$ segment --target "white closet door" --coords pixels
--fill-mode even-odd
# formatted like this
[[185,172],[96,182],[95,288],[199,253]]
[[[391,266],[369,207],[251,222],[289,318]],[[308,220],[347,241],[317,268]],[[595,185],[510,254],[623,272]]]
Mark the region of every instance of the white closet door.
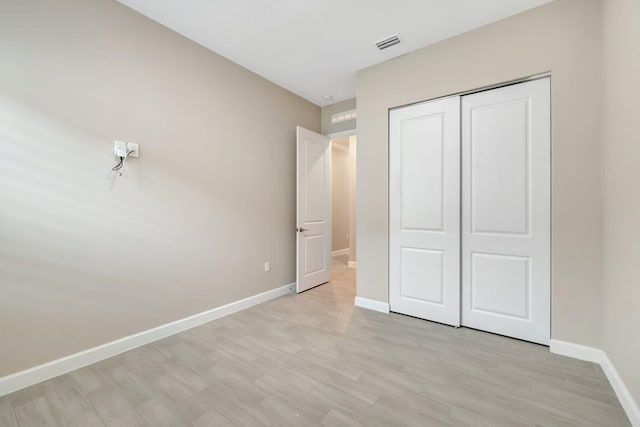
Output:
[[390,111],[390,237],[390,310],[397,312],[456,326],[460,323],[460,137],[459,133],[460,107],[460,98],[456,96],[396,109]]
[[550,79],[541,79],[462,97],[462,325],[543,344],[549,344],[550,336]]

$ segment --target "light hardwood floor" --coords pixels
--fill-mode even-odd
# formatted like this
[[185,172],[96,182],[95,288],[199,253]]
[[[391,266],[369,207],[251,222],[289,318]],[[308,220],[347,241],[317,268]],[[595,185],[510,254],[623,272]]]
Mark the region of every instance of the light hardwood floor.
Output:
[[128,352],[118,356],[0,398],[0,426],[223,426],[227,425],[270,426],[311,425],[342,426],[626,426],[630,424],[599,366],[552,354],[545,347],[464,328],[457,329],[396,314],[384,314],[354,307],[355,271],[346,267],[346,257],[335,257],[332,282],[299,295],[283,297]]

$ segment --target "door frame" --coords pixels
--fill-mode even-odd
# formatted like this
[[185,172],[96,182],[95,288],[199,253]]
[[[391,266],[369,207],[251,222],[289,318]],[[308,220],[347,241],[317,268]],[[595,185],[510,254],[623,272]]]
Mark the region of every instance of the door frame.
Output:
[[[298,284],[299,274],[299,266],[300,262],[299,257],[299,235],[298,226],[299,228],[298,207],[298,178],[299,173],[298,168],[298,159],[296,159],[296,222],[296,292],[301,293],[299,282]],[[317,134],[329,138],[329,152],[331,153],[333,146],[332,140],[336,138],[355,136],[357,135],[357,129],[348,130],[326,134],[319,133]],[[330,176],[329,178],[328,184],[329,186],[329,210],[331,213],[331,207],[332,181]],[[349,244],[350,253],[352,246],[356,244],[355,239],[350,238],[353,234],[350,229]],[[351,268],[356,268],[356,262],[349,261],[348,266]],[[298,136],[300,129],[308,130],[297,125],[296,130]],[[330,160],[329,167],[329,175],[331,174],[332,166]],[[329,246],[329,260],[331,260],[331,252]],[[329,262],[329,273],[331,270],[331,262]],[[356,174],[356,189],[357,187],[357,172]]]
[[[387,110],[387,149],[390,150],[390,142],[391,136],[389,123],[391,110],[442,99],[454,96],[464,96],[531,81],[547,78],[549,78],[550,90],[550,101],[553,102],[553,80],[551,70],[519,78],[464,91],[455,92],[435,97],[392,107]],[[549,304],[549,336],[552,340],[553,314],[553,254],[552,248],[553,238],[553,221],[552,221],[554,209],[553,200],[553,125],[552,118],[550,118],[550,184],[549,193],[550,201],[549,256],[550,265],[549,284],[549,295],[550,299]],[[391,230],[388,215],[387,230],[387,267],[388,272],[387,283],[387,301],[390,301],[390,288],[391,280],[389,267],[391,263],[390,256],[391,251],[390,240],[390,234]],[[391,188],[389,185],[387,195],[388,199],[387,210],[390,212]],[[390,168],[390,162],[386,165]],[[460,298],[460,304],[462,304],[462,298]],[[460,287],[462,292],[462,281]],[[462,209],[462,202],[459,207]],[[550,105],[551,111],[554,110]],[[462,264],[460,267],[462,271]]]

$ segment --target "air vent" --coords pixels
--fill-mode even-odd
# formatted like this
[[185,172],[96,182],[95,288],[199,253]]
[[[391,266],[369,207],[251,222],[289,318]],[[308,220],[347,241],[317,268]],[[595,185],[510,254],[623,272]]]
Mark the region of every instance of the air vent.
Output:
[[374,43],[379,50],[383,50],[398,44],[402,42],[398,33],[396,33],[386,37],[385,38]]

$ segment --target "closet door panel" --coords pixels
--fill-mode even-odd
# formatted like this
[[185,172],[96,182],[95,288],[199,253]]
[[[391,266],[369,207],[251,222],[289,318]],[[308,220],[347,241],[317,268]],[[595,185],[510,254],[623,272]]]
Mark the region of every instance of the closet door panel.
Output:
[[459,97],[451,97],[392,110],[390,116],[390,305],[392,311],[453,325],[459,325],[460,276],[459,215],[460,206]]
[[462,97],[462,325],[549,345],[550,335],[550,92],[549,79],[542,79],[469,95]]
[[443,223],[442,213],[443,207],[442,203],[443,167],[442,160],[444,148],[443,133],[444,114],[432,114],[403,120],[401,124],[400,154],[401,182],[400,188],[401,230],[442,231]]
[[513,101],[477,107],[470,112],[470,132],[473,136],[469,142],[471,170],[470,187],[471,230],[475,233],[522,234],[528,232],[529,213],[528,208],[529,191],[528,164],[527,112],[528,100],[520,99]]

